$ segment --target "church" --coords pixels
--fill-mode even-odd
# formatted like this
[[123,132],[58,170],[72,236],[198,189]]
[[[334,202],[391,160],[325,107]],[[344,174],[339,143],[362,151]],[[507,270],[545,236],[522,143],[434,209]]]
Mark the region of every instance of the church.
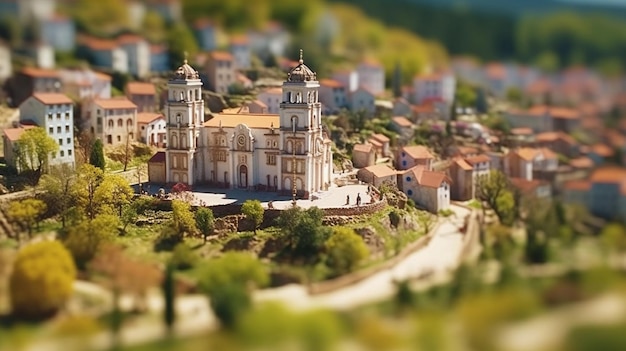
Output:
[[165,113],[167,120],[167,149],[153,156],[148,164],[150,183],[205,185],[226,188],[236,188],[263,191],[273,191],[283,194],[295,194],[300,198],[308,198],[315,193],[327,190],[330,186],[333,167],[331,144],[328,133],[323,128],[318,91],[320,86],[315,73],[304,64],[301,51],[299,64],[291,70],[282,85],[282,100],[278,114],[256,114],[227,112],[214,114],[205,123],[204,119],[204,102],[202,98],[202,85],[198,72],[185,61],[176,71],[168,83],[168,92]]

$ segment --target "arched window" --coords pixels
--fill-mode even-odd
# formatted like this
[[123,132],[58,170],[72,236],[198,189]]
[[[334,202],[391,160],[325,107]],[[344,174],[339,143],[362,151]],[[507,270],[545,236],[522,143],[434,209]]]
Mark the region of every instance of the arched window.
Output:
[[127,128],[132,128],[133,124],[133,122],[132,118],[128,118],[130,119],[127,119]]
[[294,134],[297,128],[298,122],[298,117],[294,115],[294,116],[291,117],[291,121],[293,133],[294,131]]
[[117,124],[118,127],[122,127],[123,125],[123,121],[120,117],[120,119],[118,119]]
[[296,145],[296,153],[298,154],[302,154],[303,148],[303,144],[301,142],[297,142]]
[[185,134],[181,134],[180,142],[181,146],[181,148],[187,148],[187,139]]
[[176,134],[172,134],[171,139],[171,144],[174,149],[178,148],[178,138]]
[[108,126],[109,128],[113,128],[114,126],[114,122],[113,120],[109,120],[108,122]]
[[289,140],[287,143],[287,152],[289,153],[293,152],[293,141]]

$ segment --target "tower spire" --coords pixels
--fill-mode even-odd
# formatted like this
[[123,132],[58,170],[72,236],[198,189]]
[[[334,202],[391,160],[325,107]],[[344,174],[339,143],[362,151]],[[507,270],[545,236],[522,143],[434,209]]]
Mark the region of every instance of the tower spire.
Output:
[[188,52],[186,51],[184,51],[184,64],[188,64]]
[[303,64],[304,60],[303,62],[303,51],[301,48],[299,51],[299,63],[302,64]]

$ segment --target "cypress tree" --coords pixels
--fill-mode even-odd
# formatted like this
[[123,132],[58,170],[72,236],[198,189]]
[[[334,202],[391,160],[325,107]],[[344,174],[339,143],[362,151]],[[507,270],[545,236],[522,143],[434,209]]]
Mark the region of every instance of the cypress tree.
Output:
[[92,148],[90,157],[89,161],[90,164],[103,170],[104,172],[105,168],[105,162],[102,142],[100,139],[96,139]]
[[173,268],[171,264],[168,264],[166,269],[164,278],[162,288],[164,299],[164,321],[167,327],[168,333],[171,333],[175,320],[175,293],[174,289],[175,285],[173,275]]

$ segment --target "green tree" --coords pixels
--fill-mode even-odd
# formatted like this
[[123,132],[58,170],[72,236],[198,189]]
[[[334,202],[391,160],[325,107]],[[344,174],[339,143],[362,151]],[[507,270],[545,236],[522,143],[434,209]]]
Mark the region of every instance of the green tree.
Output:
[[153,43],[163,42],[166,38],[167,33],[166,29],[166,25],[164,20],[162,16],[157,12],[153,11],[147,11],[144,16],[141,28],[141,32],[144,37],[149,41]]
[[201,207],[197,209],[195,215],[195,219],[196,225],[199,230],[203,236],[204,243],[206,243],[208,236],[213,233],[214,229],[215,219],[211,208]]
[[127,228],[129,225],[134,224],[137,222],[138,215],[136,207],[131,205],[125,205],[124,207],[123,205],[122,213],[120,217],[120,220],[123,226],[122,229],[122,234],[126,234]]
[[259,200],[246,200],[242,206],[241,210],[247,219],[253,223],[254,227],[254,233],[256,234],[257,229],[263,221],[264,214],[264,210]]
[[600,237],[603,244],[606,248],[612,251],[619,252],[626,252],[626,229],[623,224],[617,223],[609,223],[604,227],[600,233]]
[[259,260],[247,253],[239,252],[228,252],[221,257],[207,262],[202,271],[199,283],[200,289],[210,297],[211,305],[216,315],[225,326],[231,328],[235,325],[238,318],[250,305],[250,289],[254,287],[265,287],[269,282],[269,273]]
[[187,270],[193,268],[200,260],[199,256],[190,246],[183,242],[176,245],[173,250],[172,254],[169,261],[169,265],[178,270]]
[[42,191],[42,197],[47,206],[53,213],[61,216],[62,227],[65,228],[70,209],[74,206],[74,197],[72,191],[76,178],[75,173],[71,166],[66,163],[52,169],[48,174],[44,174],[40,180],[39,187]]
[[91,220],[84,220],[67,228],[63,236],[63,243],[71,253],[77,266],[81,269],[85,268],[88,262],[92,260],[101,246],[112,241],[119,225],[119,220],[117,216],[101,214],[95,217]]
[[105,171],[106,164],[105,161],[102,141],[100,139],[96,139],[91,148],[91,151],[89,159],[89,163],[94,166],[101,169],[103,171]]
[[96,215],[99,209],[95,194],[97,189],[103,180],[104,176],[104,172],[101,169],[89,164],[83,164],[78,170],[76,182],[74,184],[72,188],[72,193],[75,198],[77,203],[77,207],[84,211],[89,219],[93,219]]
[[[501,172],[497,170],[491,170],[488,176],[484,176],[479,178],[476,191],[476,197],[485,203],[494,211],[501,223],[508,221],[511,215],[510,211],[514,211],[514,207],[510,206],[513,199],[508,178]],[[483,219],[485,212],[485,206],[483,206]]]
[[174,271],[171,265],[167,265],[166,268],[164,278],[161,286],[164,300],[164,310],[163,314],[164,322],[166,326],[169,334],[171,333],[176,319],[175,302],[175,286]]
[[22,171],[29,170],[33,171],[38,175],[48,170],[49,158],[58,151],[59,146],[55,140],[47,134],[46,130],[40,127],[25,130],[16,142],[16,160]]
[[58,241],[41,241],[27,246],[20,250],[15,261],[10,279],[10,296],[13,315],[24,318],[36,318],[47,317],[60,309],[72,294],[73,290],[73,283],[76,276],[76,268],[68,251]]
[[325,243],[325,249],[327,256],[327,265],[334,271],[335,275],[339,275],[351,272],[364,260],[369,256],[369,250],[362,238],[351,228],[340,227],[334,229],[333,233]]
[[283,211],[276,221],[281,230],[281,234],[287,239],[289,252],[292,258],[301,258],[309,262],[314,262],[319,258],[319,254],[322,250],[326,241],[329,237],[331,233],[331,229],[323,225],[323,219],[324,215],[323,211],[316,207],[312,207],[304,211],[298,207],[294,207],[287,210]]
[[77,27],[94,35],[103,36],[110,35],[121,30],[128,27],[128,11],[123,0],[109,0],[105,2],[101,2],[97,0],[78,0],[73,2],[70,10],[77,22]]
[[455,102],[457,106],[464,107],[474,107],[476,104],[477,94],[474,88],[467,83],[459,82],[455,91]]
[[194,57],[198,50],[197,42],[188,26],[183,23],[176,23],[169,29],[168,36],[168,43],[170,62],[174,65],[180,65],[186,57],[185,58],[185,53],[191,57]]
[[512,87],[506,90],[506,100],[512,103],[518,104],[518,105],[522,103],[522,100],[523,96],[522,92],[519,88],[515,87]]
[[129,204],[132,199],[134,192],[127,180],[120,175],[112,174],[106,174],[102,181],[98,186],[94,194],[94,199],[101,211],[107,207],[117,213],[121,218],[123,207]]
[[184,234],[193,235],[197,230],[195,221],[193,213],[191,211],[189,203],[179,200],[172,200],[172,222],[175,229],[178,233]]
[[23,199],[25,200],[14,201],[10,203],[7,214],[10,219],[25,228],[31,237],[33,225],[39,222],[40,217],[47,209],[46,205],[43,201],[36,199]]

